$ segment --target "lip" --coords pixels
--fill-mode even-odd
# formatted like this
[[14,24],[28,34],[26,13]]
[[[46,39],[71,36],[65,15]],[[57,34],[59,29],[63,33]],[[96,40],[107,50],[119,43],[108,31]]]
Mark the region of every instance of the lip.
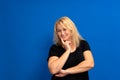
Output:
[[67,40],[67,37],[62,37],[63,40]]
[[62,39],[66,38],[66,36],[61,36]]

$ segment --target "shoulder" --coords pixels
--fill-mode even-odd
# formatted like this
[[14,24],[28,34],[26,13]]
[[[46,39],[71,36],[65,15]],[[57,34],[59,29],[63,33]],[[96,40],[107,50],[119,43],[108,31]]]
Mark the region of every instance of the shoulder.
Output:
[[80,43],[80,45],[88,44],[89,43],[85,40],[81,40]]
[[54,45],[51,45],[50,49],[53,50],[59,49],[60,47],[60,46],[56,44],[52,44]]
[[80,47],[81,47],[83,51],[88,50],[90,50],[90,47],[87,41],[85,40],[81,40],[80,43]]
[[50,48],[55,48],[60,47],[56,44],[52,44]]
[[58,47],[56,46],[58,45],[54,44],[52,45],[51,45],[50,49],[54,49]]

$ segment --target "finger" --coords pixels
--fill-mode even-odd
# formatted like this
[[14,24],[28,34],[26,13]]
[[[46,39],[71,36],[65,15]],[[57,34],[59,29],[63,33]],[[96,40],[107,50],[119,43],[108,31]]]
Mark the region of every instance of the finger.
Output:
[[54,75],[57,77],[58,77],[62,76],[59,74]]
[[65,43],[63,39],[61,37],[61,42],[64,44]]

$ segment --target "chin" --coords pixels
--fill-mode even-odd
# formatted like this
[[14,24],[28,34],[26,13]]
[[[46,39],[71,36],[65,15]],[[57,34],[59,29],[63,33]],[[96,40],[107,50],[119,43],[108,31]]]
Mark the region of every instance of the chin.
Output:
[[68,39],[63,39],[63,41],[68,41]]
[[63,39],[62,37],[63,41],[68,41],[70,39],[68,37],[64,37]]

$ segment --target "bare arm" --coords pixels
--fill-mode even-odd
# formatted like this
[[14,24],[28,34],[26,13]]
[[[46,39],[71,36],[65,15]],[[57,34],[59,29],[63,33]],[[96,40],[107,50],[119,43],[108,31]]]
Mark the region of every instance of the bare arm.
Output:
[[51,73],[51,74],[55,74],[59,72],[62,68],[64,65],[66,61],[69,56],[70,52],[69,50],[66,50],[64,54],[63,52],[63,55],[59,58],[55,56],[50,57],[48,63],[48,67]]
[[84,54],[83,52],[85,60],[80,63],[76,66],[66,69],[66,72],[69,74],[73,74],[85,72],[89,70],[94,67],[94,62],[93,57],[91,51],[87,50],[88,51],[84,51]]
[[62,43],[63,43],[66,50],[61,57],[53,56],[49,58],[48,63],[48,67],[51,73],[51,74],[55,74],[59,72],[61,70],[68,58],[70,53],[70,48],[69,43],[71,42],[67,41],[65,43],[62,39]]

